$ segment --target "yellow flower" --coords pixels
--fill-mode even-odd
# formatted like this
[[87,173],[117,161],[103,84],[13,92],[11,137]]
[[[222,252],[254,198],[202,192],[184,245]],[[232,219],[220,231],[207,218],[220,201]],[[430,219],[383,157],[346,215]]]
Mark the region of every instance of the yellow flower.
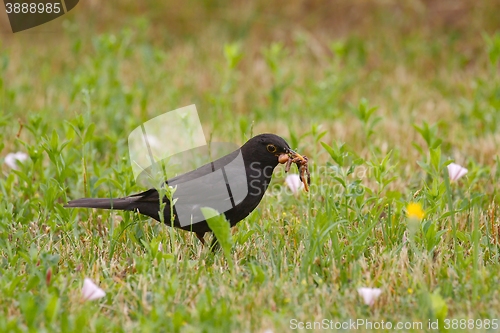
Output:
[[406,208],[407,212],[407,217],[411,219],[423,220],[425,213],[420,203],[409,203]]

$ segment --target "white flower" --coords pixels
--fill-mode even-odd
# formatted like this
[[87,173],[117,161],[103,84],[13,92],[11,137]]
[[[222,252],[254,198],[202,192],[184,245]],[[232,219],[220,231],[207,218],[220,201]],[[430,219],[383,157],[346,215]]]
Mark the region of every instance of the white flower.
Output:
[[379,297],[382,291],[381,289],[377,288],[371,288],[361,287],[363,288],[358,288],[358,291],[359,295],[363,297],[365,304],[372,306],[377,298]]
[[6,164],[11,168],[15,170],[17,170],[18,169],[17,162],[24,162],[28,157],[29,156],[25,153],[21,152],[17,152],[15,153],[11,153],[7,154],[4,160],[5,164]]
[[450,180],[452,181],[456,181],[468,173],[468,170],[465,168],[455,163],[450,163],[447,167]]
[[158,252],[163,252],[163,247],[162,242],[159,242],[158,247]]
[[84,284],[82,288],[82,294],[83,300],[87,301],[88,300],[95,300],[103,297],[107,294],[103,290],[96,285],[91,279],[87,278],[84,279]]
[[296,195],[300,192],[299,191],[303,185],[298,174],[290,174],[286,176],[285,181],[287,185],[294,195]]

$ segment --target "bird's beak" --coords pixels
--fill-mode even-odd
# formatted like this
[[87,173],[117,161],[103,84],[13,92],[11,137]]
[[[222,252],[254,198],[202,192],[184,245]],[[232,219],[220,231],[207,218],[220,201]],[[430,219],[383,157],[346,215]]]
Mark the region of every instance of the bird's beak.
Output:
[[288,148],[286,148],[283,153],[279,154],[277,154],[279,163],[283,164],[287,163],[289,159],[294,160],[305,161],[305,158],[301,155],[293,150]]

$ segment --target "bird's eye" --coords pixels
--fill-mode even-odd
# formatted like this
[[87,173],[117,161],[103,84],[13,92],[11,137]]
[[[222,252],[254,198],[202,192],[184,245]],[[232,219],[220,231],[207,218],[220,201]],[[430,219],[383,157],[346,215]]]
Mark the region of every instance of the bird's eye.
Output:
[[275,153],[277,150],[277,148],[272,144],[268,144],[267,146],[267,150],[271,153]]

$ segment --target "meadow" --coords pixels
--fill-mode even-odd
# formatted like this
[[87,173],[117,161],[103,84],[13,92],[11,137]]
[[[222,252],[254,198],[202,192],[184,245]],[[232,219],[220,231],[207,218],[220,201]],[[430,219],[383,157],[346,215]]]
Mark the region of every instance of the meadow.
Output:
[[[115,3],[84,2],[67,15],[33,30],[14,34],[3,32],[0,43],[0,332],[275,332],[302,331],[498,332],[500,328],[500,128],[500,1],[377,1],[231,2],[140,3],[126,0]],[[196,103],[207,141],[242,144],[257,133],[270,132],[284,137],[292,148],[310,157],[311,191],[294,194],[286,187],[283,166],[277,167],[270,189],[256,210],[222,237],[223,249],[213,253],[194,236],[135,213],[63,208],[69,200],[84,197],[120,197],[144,190],[134,179],[128,154],[127,135],[142,123],[165,112]],[[86,277],[105,291],[105,297],[85,301],[81,290]],[[358,288],[380,288],[380,297],[366,305]],[[8,153],[23,152],[28,157],[14,168],[6,163]],[[450,178],[448,165],[453,162],[469,170],[459,179]],[[160,140],[170,140],[167,132]]]

